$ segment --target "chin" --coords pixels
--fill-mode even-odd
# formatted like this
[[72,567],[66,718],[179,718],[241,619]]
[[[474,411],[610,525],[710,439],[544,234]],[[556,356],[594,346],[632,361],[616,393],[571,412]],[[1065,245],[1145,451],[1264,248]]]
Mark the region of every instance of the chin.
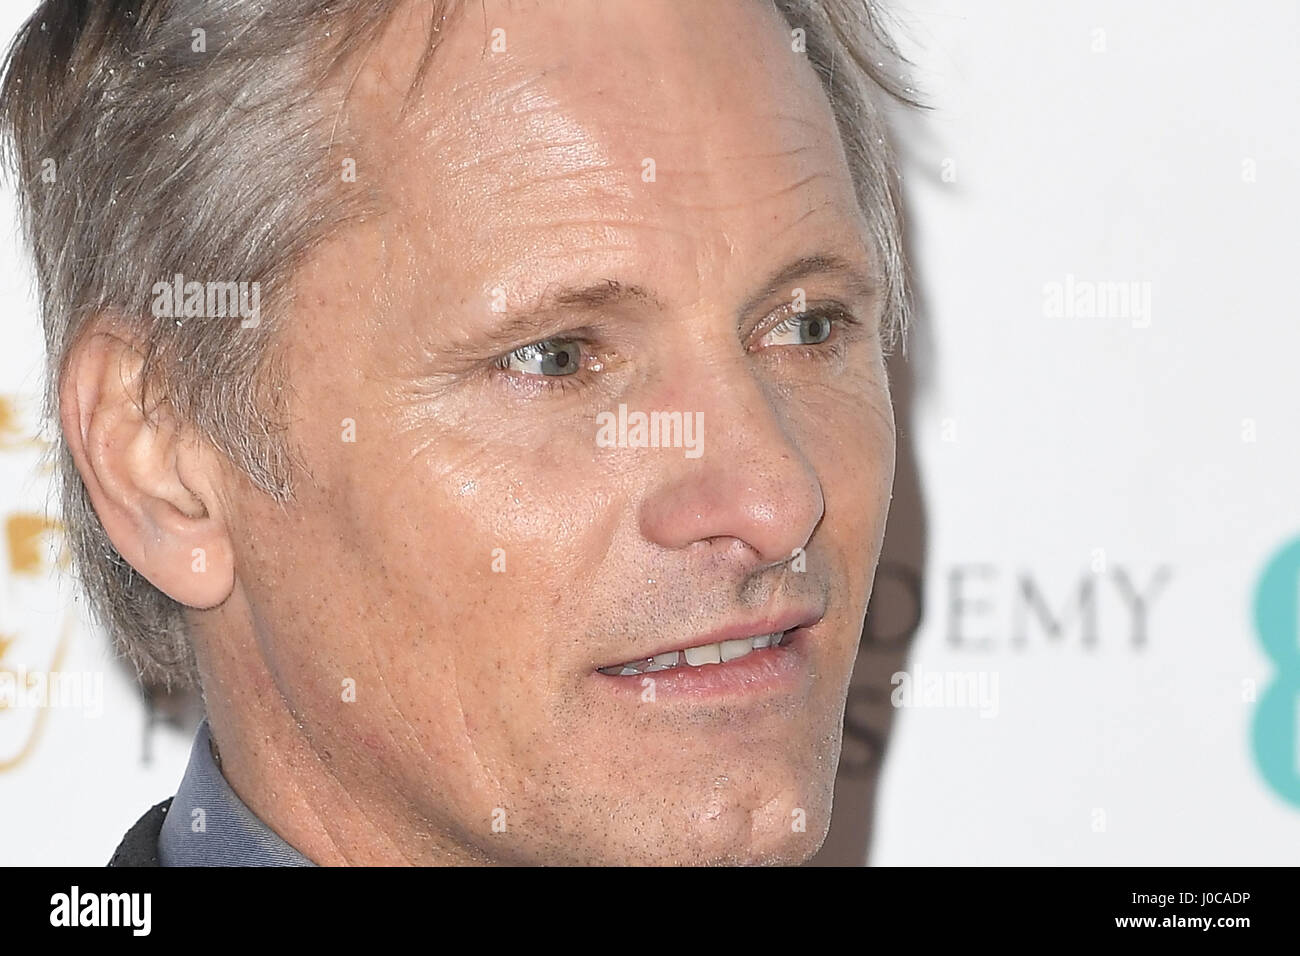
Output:
[[[689,844],[683,848],[684,859],[676,861],[691,865],[777,866],[803,864],[818,852],[829,833],[832,791],[828,785],[824,796],[806,793],[796,801],[786,793],[760,810],[751,810],[734,805],[713,818],[699,820],[691,830]],[[797,817],[792,811],[796,807],[801,811]]]
[[829,825],[804,832],[794,833],[788,831],[763,834],[754,834],[751,838],[717,850],[706,858],[684,861],[689,865],[716,866],[796,866],[805,863],[814,856],[821,847],[829,829]]

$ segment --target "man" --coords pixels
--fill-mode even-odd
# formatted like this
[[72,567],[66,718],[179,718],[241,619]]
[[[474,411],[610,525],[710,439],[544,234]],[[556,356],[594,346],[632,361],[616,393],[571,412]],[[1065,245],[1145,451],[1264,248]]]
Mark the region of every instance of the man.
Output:
[[886,94],[903,98],[889,43],[862,0],[483,0],[47,1],[20,34],[6,72],[2,105],[35,258],[63,445],[64,511],[78,568],[100,618],[144,675],[200,686],[206,713],[179,793],[144,816],[115,855],[116,864],[673,864],[801,862],[818,850],[828,828],[846,692],[883,536],[894,469],[894,425],[884,359],[903,326],[906,302],[896,183],[878,107]]

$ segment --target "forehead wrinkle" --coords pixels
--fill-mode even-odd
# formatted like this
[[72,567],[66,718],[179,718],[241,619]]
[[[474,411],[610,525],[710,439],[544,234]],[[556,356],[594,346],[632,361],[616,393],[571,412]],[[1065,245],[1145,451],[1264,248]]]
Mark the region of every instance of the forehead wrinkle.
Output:
[[[558,229],[582,229],[601,232],[603,241],[601,245],[583,247],[603,251],[639,248],[634,237],[620,244],[617,240],[619,232],[650,232],[692,242],[699,237],[688,229],[675,228],[666,224],[631,218],[625,220],[574,218],[520,226],[516,230],[517,234],[539,233],[551,238]],[[544,249],[556,249],[553,253],[538,258],[571,258],[574,254],[573,247],[560,247],[559,243],[547,243]]]
[[829,208],[834,209],[837,205],[829,198],[819,203],[812,205],[806,210],[795,220],[785,227],[787,229],[792,229],[811,217],[816,215],[824,211]]
[[[437,177],[448,183],[463,178],[478,178],[475,188],[495,197],[539,191],[545,199],[547,192],[571,199],[578,193],[595,200],[631,200],[633,193],[625,170],[616,167],[602,139],[561,104],[533,77],[502,92],[490,91],[491,105],[485,109],[473,109],[472,97],[462,100],[451,114],[420,138],[418,152],[437,166]],[[456,135],[453,131],[468,127],[469,135]],[[524,100],[523,105],[510,102],[511,97]]]
[[[539,281],[546,281],[551,272],[538,270],[543,264],[560,263],[557,273],[569,272],[575,263],[599,264],[604,269],[613,268],[615,258],[625,263],[624,268],[635,268],[646,261],[652,250],[666,248],[693,261],[694,257],[688,250],[696,245],[698,238],[689,232],[658,223],[632,221],[616,223],[598,219],[572,219],[522,226],[514,232],[521,241],[517,253],[507,265],[485,272],[480,278],[485,283],[515,289],[528,289]],[[577,243],[566,243],[557,233],[571,229],[578,233]],[[667,244],[657,237],[668,236]]]
[[[525,194],[536,188],[540,199],[547,200],[547,187],[554,187],[555,199],[582,191],[598,202],[633,199],[637,192],[631,142],[642,143],[640,155],[661,155],[660,164],[696,167],[665,170],[680,178],[719,177],[719,167],[758,162],[797,161],[837,135],[830,112],[817,109],[810,114],[782,110],[710,109],[704,103],[701,118],[682,127],[679,113],[668,130],[646,113],[623,81],[615,80],[631,108],[611,111],[596,95],[609,95],[608,84],[593,87],[568,85],[561,94],[563,106],[549,85],[551,72],[562,80],[569,74],[551,68],[540,54],[525,54],[500,61],[475,55],[468,64],[452,61],[432,69],[419,115],[425,117],[410,146],[430,160],[434,175],[443,182],[478,175],[485,181],[474,184],[480,200]],[[782,150],[716,155],[718,130],[710,112],[747,127],[756,123],[773,131],[769,138],[777,142],[799,139]],[[756,201],[745,197],[731,203],[683,204],[678,208],[724,211]],[[438,77],[456,75],[458,66],[467,78],[439,86]],[[618,163],[611,157],[610,148],[629,153]],[[680,157],[672,157],[683,140],[689,145]],[[780,190],[758,200],[780,198]],[[521,68],[536,68],[521,77]],[[743,175],[735,179],[743,184],[750,177]],[[393,185],[405,193],[404,182]]]
[[769,153],[751,153],[729,154],[722,157],[723,161],[732,161],[743,162],[757,160],[777,160],[785,158],[793,158],[802,153],[816,150],[820,147],[810,144],[805,144]]
[[[535,141],[548,143],[564,139],[571,143],[590,143],[593,138],[588,130],[565,115],[566,111],[547,86],[546,75],[540,72],[517,75],[521,65],[513,60],[486,68],[483,73],[441,89],[435,89],[426,99],[435,116],[424,118],[429,120],[420,139],[437,147],[444,147],[448,138],[458,141],[472,138],[477,141],[493,138],[490,131],[503,128],[509,131],[522,129],[537,134],[532,137]],[[523,122],[500,122],[516,119]]]
[[[716,221],[695,228],[664,209],[717,214],[779,203],[781,219],[802,224],[816,211],[842,205],[838,188],[830,198],[819,187],[836,169],[830,152],[818,163],[817,151],[840,143],[830,106],[798,92],[775,100],[720,100],[695,94],[689,108],[668,113],[674,99],[638,89],[625,71],[602,69],[590,77],[557,66],[555,45],[535,51],[512,38],[510,58],[482,57],[480,49],[444,49],[455,56],[434,64],[420,97],[419,120],[396,145],[409,156],[416,151],[420,176],[405,174],[412,166],[385,156],[386,178],[404,197],[391,211],[406,220],[417,245],[450,243],[468,228],[483,241],[497,241],[483,227],[510,219],[516,262],[473,263],[473,282],[516,287],[539,262],[547,275],[557,274],[554,264],[580,255],[597,264],[601,257],[633,255],[653,235],[649,248],[659,250],[701,284],[709,262],[728,271],[736,265],[738,222]],[[692,185],[690,190],[654,189],[648,206],[639,180],[641,156],[656,156],[660,183],[673,176]],[[444,186],[463,177],[473,185],[448,206],[440,197]],[[680,85],[695,75],[689,70],[669,82]],[[573,243],[566,249],[555,248],[562,238]]]
[[[684,209],[712,211],[724,211],[777,200],[807,187],[819,180],[834,180],[829,173],[819,171],[811,173],[794,182],[775,187],[760,194],[747,196],[734,202],[704,202],[694,203],[687,200],[674,199],[676,205]],[[694,172],[672,173],[675,175],[713,178],[718,175],[717,170],[702,170]]]
[[585,186],[584,196],[594,201],[611,200],[627,200],[629,196],[626,189],[612,189],[609,184],[609,174],[618,172],[610,167],[605,167],[558,171],[525,176],[498,190],[498,195],[506,196],[530,191],[534,189],[567,184],[575,186],[582,185],[584,180],[591,179],[596,181]]

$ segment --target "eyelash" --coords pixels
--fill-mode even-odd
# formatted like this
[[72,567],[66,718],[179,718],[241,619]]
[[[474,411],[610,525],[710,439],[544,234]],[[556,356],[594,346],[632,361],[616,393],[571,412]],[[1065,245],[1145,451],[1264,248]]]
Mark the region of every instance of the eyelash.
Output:
[[[863,323],[846,308],[837,304],[810,307],[801,312],[786,317],[765,330],[764,337],[796,321],[807,321],[820,318],[831,321],[831,336],[820,343],[774,347],[787,354],[796,349],[801,356],[821,361],[833,361],[843,354],[845,327],[855,328]],[[590,340],[580,335],[559,335],[525,345],[495,360],[493,369],[527,389],[541,388],[556,394],[563,394],[572,389],[585,387],[590,371],[584,362],[575,374],[560,376],[513,374],[507,366],[509,359],[530,348],[553,341],[572,342],[580,346],[585,361]],[[525,380],[529,383],[525,386],[521,380]]]
[[778,354],[787,355],[791,349],[797,350],[801,356],[823,361],[835,360],[843,355],[845,329],[859,327],[862,323],[844,307],[836,305],[811,307],[802,312],[787,317],[768,329],[765,336],[797,321],[807,321],[815,319],[829,320],[831,324],[830,337],[822,342],[803,345],[781,346]]
[[[586,380],[591,371],[587,366],[589,339],[582,335],[571,334],[554,336],[525,345],[495,360],[492,369],[521,388],[530,389],[540,388],[562,393],[574,388],[580,388],[587,384]],[[507,366],[509,359],[528,349],[551,342],[578,343],[582,354],[579,370],[573,374],[561,376],[534,375],[512,372]]]

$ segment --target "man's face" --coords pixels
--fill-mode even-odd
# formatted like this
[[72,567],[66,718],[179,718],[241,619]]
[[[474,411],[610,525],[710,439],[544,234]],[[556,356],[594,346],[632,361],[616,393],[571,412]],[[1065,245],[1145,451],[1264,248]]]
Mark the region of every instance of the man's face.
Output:
[[[881,543],[894,471],[894,429],[871,281],[878,271],[827,100],[779,17],[754,0],[508,3],[485,0],[448,25],[428,77],[400,122],[397,116],[426,33],[404,15],[365,58],[344,120],[359,139],[356,186],[379,197],[384,213],[338,234],[298,275],[295,312],[283,335],[294,419],[290,438],[306,467],[287,509],[242,491],[233,500],[239,592],[272,682],[329,772],[406,859],[526,862],[783,862],[807,859],[828,828],[846,692]],[[600,670],[698,644],[791,629],[784,643],[727,662],[614,676]],[[691,426],[678,447],[639,447],[634,413],[677,412]]]

